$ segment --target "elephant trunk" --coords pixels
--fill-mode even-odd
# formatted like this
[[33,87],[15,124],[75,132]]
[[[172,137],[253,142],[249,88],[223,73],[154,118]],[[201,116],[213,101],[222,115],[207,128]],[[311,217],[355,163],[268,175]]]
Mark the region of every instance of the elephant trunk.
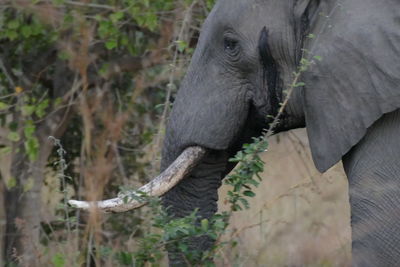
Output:
[[[208,151],[208,152],[201,162],[191,173],[188,177],[184,179],[176,186],[166,193],[163,197],[163,205],[171,216],[178,218],[184,217],[190,215],[193,211],[197,209],[198,223],[205,218],[209,219],[214,215],[217,210],[218,193],[218,189],[221,185],[222,178],[226,174],[227,170],[229,154],[224,151],[213,151]],[[201,253],[208,250],[212,247],[214,240],[208,236],[193,237],[186,242],[193,261],[200,257]],[[188,260],[172,245],[167,248],[169,253],[170,266],[186,266]]]

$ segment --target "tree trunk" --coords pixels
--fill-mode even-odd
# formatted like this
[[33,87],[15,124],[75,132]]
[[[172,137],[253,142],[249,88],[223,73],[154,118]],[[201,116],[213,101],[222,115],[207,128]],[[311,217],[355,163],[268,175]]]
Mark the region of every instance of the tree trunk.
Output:
[[30,162],[24,152],[19,152],[14,155],[11,170],[12,176],[16,180],[16,185],[5,191],[6,226],[5,247],[5,259],[9,262],[16,262],[24,266],[39,266],[40,251],[39,250],[39,243],[41,200],[41,189],[43,184],[44,172],[48,157],[51,151],[52,146],[49,141],[41,143],[38,158],[34,161]]
[[4,207],[6,220],[5,224],[5,233],[1,252],[4,256],[5,263],[16,263],[21,266],[27,266],[32,267],[39,266],[40,255],[39,246],[41,214],[41,191],[43,184],[45,169],[48,158],[52,150],[53,144],[48,138],[51,135],[57,137],[61,136],[65,131],[72,113],[72,109],[68,108],[59,110],[50,116],[37,128],[36,135],[39,142],[39,146],[36,159],[33,161],[29,160],[24,148],[23,139],[17,144],[13,144],[13,150],[11,153],[11,159],[7,166],[2,166],[2,177],[6,173],[13,182],[4,187]]
[[0,238],[0,266],[4,266],[5,264],[5,260],[2,252],[4,251],[4,240],[6,228],[6,221],[5,202],[4,196],[5,194],[5,190],[4,185],[2,180],[0,178]]

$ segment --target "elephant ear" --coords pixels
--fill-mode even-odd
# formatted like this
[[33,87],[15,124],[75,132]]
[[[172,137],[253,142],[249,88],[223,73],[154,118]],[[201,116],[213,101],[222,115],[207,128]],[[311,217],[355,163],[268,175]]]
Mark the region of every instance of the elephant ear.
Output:
[[307,57],[313,58],[315,63],[307,72],[303,73],[304,89],[304,107],[306,119],[306,123],[313,159],[318,170],[324,172],[336,163],[355,145],[360,141],[370,126],[384,114],[400,108],[400,2],[392,0],[344,0],[340,1],[322,0],[318,4],[318,16],[310,21],[309,30],[315,37],[306,39],[303,46]]

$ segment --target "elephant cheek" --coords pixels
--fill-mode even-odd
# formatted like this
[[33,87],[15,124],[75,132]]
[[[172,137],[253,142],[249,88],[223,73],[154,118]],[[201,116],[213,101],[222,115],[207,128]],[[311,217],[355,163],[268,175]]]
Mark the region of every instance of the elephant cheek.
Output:
[[206,96],[198,96],[189,98],[177,99],[170,117],[167,127],[166,137],[163,150],[163,160],[162,168],[167,167],[186,147],[196,145],[213,150],[226,150],[236,143],[242,132],[247,118],[249,107],[249,101],[246,101],[245,94],[241,94],[230,91],[226,93],[223,97],[216,93]]

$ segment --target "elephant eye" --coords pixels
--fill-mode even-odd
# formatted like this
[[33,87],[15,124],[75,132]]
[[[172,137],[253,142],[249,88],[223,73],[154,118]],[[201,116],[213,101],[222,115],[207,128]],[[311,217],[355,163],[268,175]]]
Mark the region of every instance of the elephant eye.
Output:
[[231,54],[235,54],[237,52],[238,48],[238,41],[230,38],[224,38],[224,49],[227,53]]

